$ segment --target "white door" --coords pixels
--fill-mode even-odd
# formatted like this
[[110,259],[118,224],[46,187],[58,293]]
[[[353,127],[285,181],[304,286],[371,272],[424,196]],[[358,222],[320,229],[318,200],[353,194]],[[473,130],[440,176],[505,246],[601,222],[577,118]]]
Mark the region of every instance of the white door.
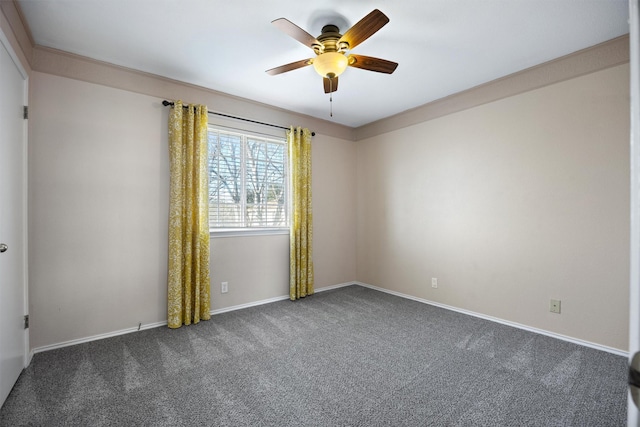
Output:
[[640,34],[639,27],[640,21],[639,0],[629,0],[630,20],[630,62],[631,138],[630,144],[631,152],[631,225],[630,238],[631,242],[630,277],[630,327],[629,354],[631,367],[630,372],[630,383],[635,383],[637,386],[631,385],[628,402],[628,425],[634,427],[640,427],[640,411],[638,407],[640,402],[640,376],[634,372],[640,373],[640,222]]
[[12,51],[3,34],[0,31],[0,230],[0,405],[4,403],[15,382],[25,365],[27,335],[24,328],[24,321],[26,294],[26,167],[26,127],[23,112],[26,90],[25,74],[12,58]]

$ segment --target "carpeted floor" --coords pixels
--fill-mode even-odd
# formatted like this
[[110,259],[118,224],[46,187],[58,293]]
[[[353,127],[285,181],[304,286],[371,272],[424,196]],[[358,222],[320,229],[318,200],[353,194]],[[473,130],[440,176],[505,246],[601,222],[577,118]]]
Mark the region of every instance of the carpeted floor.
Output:
[[0,412],[0,426],[456,426],[622,426],[626,424],[626,358],[404,299],[356,285],[316,294],[298,302],[283,301],[214,316],[212,320],[176,330],[158,328],[38,354],[21,376]]

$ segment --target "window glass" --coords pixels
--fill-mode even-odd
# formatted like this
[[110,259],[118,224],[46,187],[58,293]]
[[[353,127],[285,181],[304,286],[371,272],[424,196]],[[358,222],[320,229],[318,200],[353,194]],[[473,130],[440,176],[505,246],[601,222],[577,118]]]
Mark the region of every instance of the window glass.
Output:
[[288,227],[288,204],[286,142],[275,138],[265,137],[218,128],[209,127],[209,194],[210,228],[214,230],[245,228],[249,229],[282,228]]

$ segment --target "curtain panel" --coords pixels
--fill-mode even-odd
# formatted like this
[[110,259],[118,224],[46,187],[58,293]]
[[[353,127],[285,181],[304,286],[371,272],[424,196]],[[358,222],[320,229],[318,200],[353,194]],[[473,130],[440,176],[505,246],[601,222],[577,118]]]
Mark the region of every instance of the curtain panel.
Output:
[[311,172],[311,132],[305,128],[291,128],[287,132],[287,139],[290,177],[291,199],[290,255],[290,299],[295,300],[314,293],[314,273],[312,251],[313,242]]
[[208,201],[208,178],[207,169],[208,151],[207,132],[208,116],[207,107],[202,105],[191,105],[184,109],[181,101],[176,101],[170,112],[169,123],[170,186],[168,284],[168,328],[175,328],[210,319],[210,282],[209,261],[210,247]]

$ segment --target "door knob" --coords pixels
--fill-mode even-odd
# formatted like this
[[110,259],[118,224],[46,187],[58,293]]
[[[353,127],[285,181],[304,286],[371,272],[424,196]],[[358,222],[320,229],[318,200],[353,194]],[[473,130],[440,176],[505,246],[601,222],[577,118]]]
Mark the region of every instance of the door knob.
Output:
[[0,243],[0,253],[3,253],[7,251],[8,250],[8,246],[6,244],[2,243]]
[[631,396],[636,406],[640,408],[640,352],[634,355],[630,364],[629,369],[629,384]]

